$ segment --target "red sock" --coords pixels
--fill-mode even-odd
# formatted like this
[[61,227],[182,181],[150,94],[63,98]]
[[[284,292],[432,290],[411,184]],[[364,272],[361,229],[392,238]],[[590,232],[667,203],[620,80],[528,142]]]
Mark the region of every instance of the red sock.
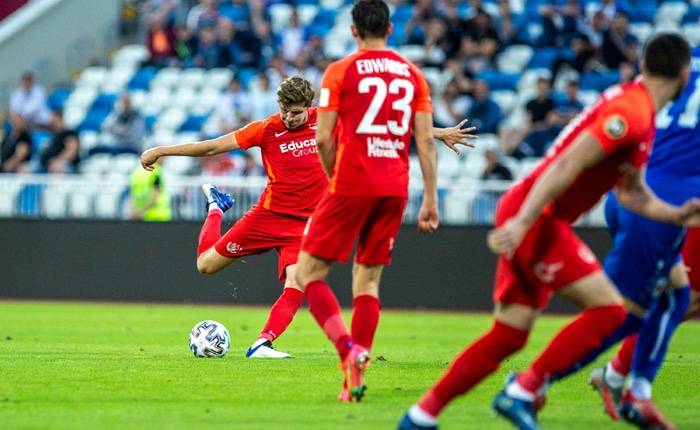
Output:
[[485,334],[465,349],[453,362],[450,367],[435,386],[425,394],[418,404],[420,408],[432,416],[437,417],[443,408],[454,398],[465,393],[494,371],[498,369],[500,362],[524,346],[529,335],[528,331],[511,327],[496,320],[490,331]]
[[637,334],[626,337],[615,356],[610,362],[614,370],[620,374],[626,375],[630,372],[634,352],[637,342]]
[[319,280],[308,283],[305,287],[305,292],[310,311],[316,321],[335,346],[339,356],[343,360],[350,350],[351,338],[343,321],[340,311],[340,307],[336,297],[325,281]]
[[272,307],[267,321],[260,335],[263,338],[272,341],[282,335],[292,321],[297,311],[301,305],[304,297],[304,293],[294,288],[284,288],[281,295]]
[[223,214],[222,210],[212,210],[209,211],[200,231],[198,243],[197,254],[198,256],[213,246],[221,236],[221,231],[220,231]]
[[518,376],[517,381],[524,389],[534,393],[547,381],[550,375],[562,373],[600,345],[602,340],[609,335],[625,321],[626,311],[623,305],[612,305],[592,308],[583,311],[579,316],[560,331],[552,340],[547,347],[533,363],[530,368]]
[[360,295],[353,300],[353,312],[351,326],[351,331],[353,342],[369,350],[371,349],[374,337],[378,324],[380,315],[381,305],[378,298],[370,295]]

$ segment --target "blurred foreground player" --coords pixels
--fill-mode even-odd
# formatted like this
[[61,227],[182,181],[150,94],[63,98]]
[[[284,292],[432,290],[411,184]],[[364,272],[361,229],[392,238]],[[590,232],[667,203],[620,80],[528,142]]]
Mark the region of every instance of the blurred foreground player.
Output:
[[644,183],[642,169],[648,158],[654,136],[654,113],[679,95],[687,80],[690,52],[687,42],[677,35],[663,34],[651,39],[643,55],[641,80],[608,89],[597,103],[575,118],[562,132],[550,151],[533,173],[511,187],[501,199],[496,212],[496,229],[489,233],[488,242],[490,249],[499,254],[494,293],[494,324],[488,332],[459,355],[443,377],[404,417],[398,427],[402,429],[436,428],[436,417],[451,400],[469,390],[498,368],[500,362],[524,346],[535,319],[547,304],[552,293],[557,292],[583,309],[580,315],[560,331],[530,367],[511,381],[493,402],[494,410],[521,429],[538,429],[533,405],[536,395],[551,375],[562,373],[599,346],[602,340],[623,324],[626,314],[623,300],[590,250],[574,233],[571,224],[582,214],[594,206],[605,192],[615,187],[621,204],[638,213],[661,221],[680,224],[699,221],[700,203],[691,202],[679,208],[660,201]]
[[[304,288],[310,311],[319,325],[334,345],[340,358],[345,380],[339,396],[340,401],[361,401],[365,390],[364,375],[380,315],[378,292],[382,268],[389,263],[407,200],[408,176],[408,149],[412,132],[415,138],[424,184],[423,202],[418,217],[418,230],[429,234],[438,227],[436,179],[436,155],[433,140],[430,92],[424,77],[417,67],[387,47],[386,40],[392,29],[387,5],[382,0],[359,0],[352,8],[352,33],[358,44],[358,51],[328,66],[322,81],[319,105],[317,139],[319,153],[323,166],[331,178],[329,188],[311,217],[304,233],[297,274],[298,283]],[[357,238],[358,242],[354,263],[352,289],[354,298],[351,331],[347,330],[341,315],[338,301],[326,282],[332,263],[348,259]]]

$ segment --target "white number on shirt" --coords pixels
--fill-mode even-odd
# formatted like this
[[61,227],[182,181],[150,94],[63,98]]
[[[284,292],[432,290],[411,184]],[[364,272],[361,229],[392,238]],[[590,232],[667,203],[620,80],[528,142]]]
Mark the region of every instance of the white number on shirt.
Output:
[[412,113],[411,105],[414,95],[414,86],[410,81],[403,79],[395,79],[390,82],[388,88],[388,93],[399,95],[401,88],[405,90],[404,96],[396,100],[392,103],[392,109],[402,113],[401,123],[390,119],[386,124],[375,124],[376,118],[385,101],[387,94],[387,85],[383,79],[376,77],[366,77],[359,81],[358,89],[359,93],[367,94],[372,86],[376,89],[373,97],[367,110],[363,116],[356,130],[357,134],[387,134],[388,131],[397,136],[404,136],[409,130],[409,125]]
[[[685,108],[678,118],[678,127],[694,129],[698,123],[699,119],[698,115],[700,111],[700,76],[694,82],[695,87],[692,93],[688,98],[686,102]],[[669,127],[673,121],[673,117],[668,114],[674,103],[674,101],[666,105],[657,115],[655,121],[657,129],[664,129]]]

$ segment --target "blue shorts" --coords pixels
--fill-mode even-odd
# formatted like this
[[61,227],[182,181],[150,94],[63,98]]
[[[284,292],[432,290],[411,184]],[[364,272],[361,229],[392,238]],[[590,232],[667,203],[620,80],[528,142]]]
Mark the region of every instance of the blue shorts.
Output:
[[667,282],[671,268],[680,261],[680,252],[685,236],[685,229],[680,226],[653,221],[628,210],[621,206],[612,192],[610,192],[605,207],[605,213],[609,230],[613,238],[613,244],[604,262],[604,270],[624,296],[647,310],[656,299]]

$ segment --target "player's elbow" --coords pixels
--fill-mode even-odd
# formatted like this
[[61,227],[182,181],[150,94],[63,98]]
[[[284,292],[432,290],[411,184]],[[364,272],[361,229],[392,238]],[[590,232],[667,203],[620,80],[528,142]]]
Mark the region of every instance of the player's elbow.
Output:
[[212,263],[205,258],[198,258],[196,263],[197,269],[200,274],[211,275],[217,272],[218,270]]

